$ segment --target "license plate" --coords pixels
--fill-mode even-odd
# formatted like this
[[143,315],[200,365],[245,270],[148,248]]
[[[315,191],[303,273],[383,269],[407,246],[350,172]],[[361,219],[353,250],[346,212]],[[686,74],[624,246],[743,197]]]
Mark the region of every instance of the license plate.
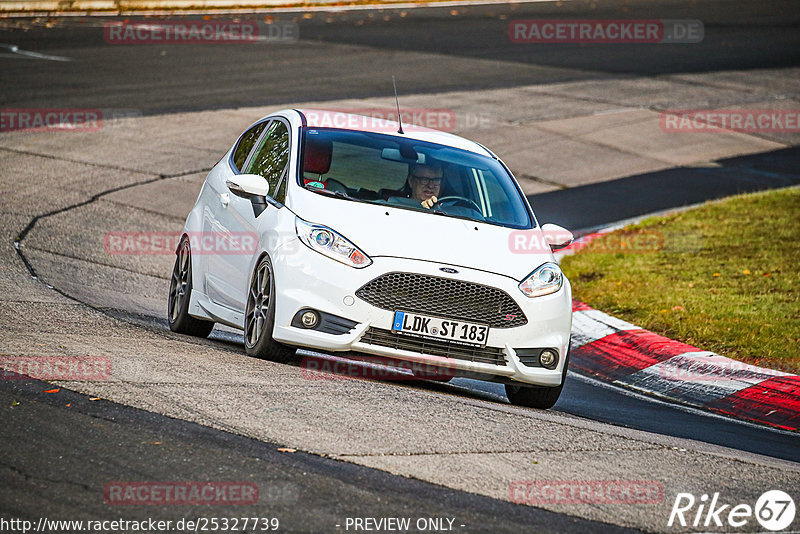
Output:
[[471,323],[422,315],[396,310],[392,328],[393,332],[443,340],[448,340],[466,344],[484,346],[488,338],[489,326],[485,324]]

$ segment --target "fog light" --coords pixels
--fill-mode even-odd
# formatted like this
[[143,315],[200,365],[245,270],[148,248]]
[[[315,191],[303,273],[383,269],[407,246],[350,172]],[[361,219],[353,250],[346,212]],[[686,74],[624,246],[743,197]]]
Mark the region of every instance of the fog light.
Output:
[[549,349],[545,349],[540,353],[539,360],[541,365],[546,368],[554,368],[557,362],[557,353]]
[[316,312],[312,311],[307,311],[302,314],[301,319],[302,324],[306,328],[314,328],[318,324],[319,318]]

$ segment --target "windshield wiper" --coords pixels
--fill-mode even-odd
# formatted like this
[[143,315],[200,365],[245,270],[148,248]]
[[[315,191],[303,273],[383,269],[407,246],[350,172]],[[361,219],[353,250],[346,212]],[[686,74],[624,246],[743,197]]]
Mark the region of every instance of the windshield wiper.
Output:
[[308,185],[305,186],[305,190],[306,189],[313,192],[326,195],[349,200],[357,200],[342,192],[325,189]]

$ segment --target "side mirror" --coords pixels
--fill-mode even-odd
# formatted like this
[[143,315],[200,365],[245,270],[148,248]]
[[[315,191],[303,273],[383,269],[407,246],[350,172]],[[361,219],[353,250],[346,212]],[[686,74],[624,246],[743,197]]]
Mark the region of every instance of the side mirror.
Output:
[[267,180],[260,175],[252,174],[239,174],[231,177],[225,182],[230,191],[237,196],[251,200],[255,197],[266,197],[269,193],[269,184]]
[[552,251],[558,250],[568,246],[573,242],[574,238],[573,234],[568,230],[560,226],[550,223],[548,223],[541,226],[541,230],[547,243],[548,243]]

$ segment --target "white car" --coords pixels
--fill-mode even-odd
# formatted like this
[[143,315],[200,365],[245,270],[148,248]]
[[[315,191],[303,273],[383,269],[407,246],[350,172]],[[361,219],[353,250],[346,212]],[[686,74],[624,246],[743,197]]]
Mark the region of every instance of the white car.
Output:
[[566,374],[572,317],[571,287],[551,252],[570,243],[573,235],[559,226],[538,224],[529,204],[507,167],[484,146],[448,133],[359,116],[316,110],[281,110],[263,118],[247,129],[208,175],[184,227],[170,286],[168,317],[172,331],[206,337],[216,322],[243,330],[247,354],[282,362],[290,361],[298,348],[372,355],[439,368],[451,374],[504,383],[511,403],[549,409],[558,399]]

